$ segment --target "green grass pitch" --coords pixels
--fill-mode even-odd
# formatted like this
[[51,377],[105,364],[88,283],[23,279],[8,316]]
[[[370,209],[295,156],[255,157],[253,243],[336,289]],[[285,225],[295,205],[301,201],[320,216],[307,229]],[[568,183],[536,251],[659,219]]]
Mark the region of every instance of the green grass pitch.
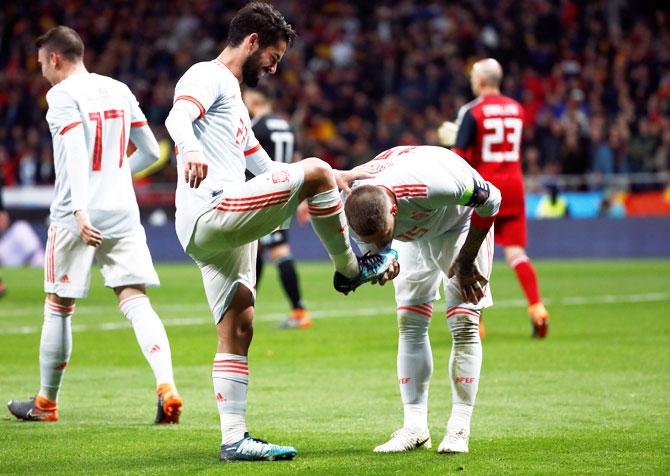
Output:
[[[412,474],[670,474],[670,261],[546,261],[537,263],[542,289],[553,317],[547,341],[532,341],[521,293],[511,271],[498,261],[492,279],[496,306],[485,314],[488,336],[484,343],[484,364],[468,455],[445,456],[426,449],[398,455],[375,455],[371,451],[403,423],[395,374],[396,328],[392,288],[368,286],[345,298],[332,291],[330,264],[302,262],[299,267],[305,299],[316,318],[312,330],[284,331],[274,328],[289,309],[269,266],[259,292],[254,342],[251,348],[248,425],[254,435],[279,443],[295,445],[300,455],[292,462],[218,464],[219,428],[210,375],[216,339],[196,266],[190,264],[158,266],[163,287],[149,292],[155,307],[165,322],[171,341],[176,379],[186,404],[179,427],[153,427],[155,406],[153,377],[114,298],[95,272],[91,297],[79,302],[75,318],[74,350],[60,397],[61,421],[54,424],[16,422],[3,407],[0,411],[0,474]],[[2,270],[10,292],[0,303],[0,401],[27,397],[37,391],[39,381],[38,350],[43,300],[40,270]],[[442,304],[437,304],[431,329],[435,367],[430,394],[430,426],[435,448],[442,438],[451,402],[446,367],[451,344]]]

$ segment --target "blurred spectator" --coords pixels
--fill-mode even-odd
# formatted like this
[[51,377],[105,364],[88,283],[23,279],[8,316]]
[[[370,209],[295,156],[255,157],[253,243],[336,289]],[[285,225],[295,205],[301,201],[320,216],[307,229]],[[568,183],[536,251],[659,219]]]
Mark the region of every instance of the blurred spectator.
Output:
[[620,193],[609,192],[604,194],[598,212],[598,216],[604,218],[623,218],[625,215],[625,206],[623,202],[623,199]]
[[8,267],[29,266],[38,268],[43,266],[44,256],[44,247],[41,241],[29,223],[23,220],[18,220],[11,224],[9,214],[5,211],[0,211],[0,265]]
[[[277,107],[290,113],[306,155],[318,155],[337,167],[347,167],[386,148],[403,143],[435,143],[435,130],[445,119],[454,119],[457,109],[471,98],[467,72],[472,61],[487,56],[498,58],[506,72],[503,92],[522,102],[527,111],[526,136],[534,163],[526,165],[528,181],[541,174],[668,172],[668,131],[670,127],[670,12],[659,4],[643,0],[598,2],[533,0],[426,2],[415,0],[365,2],[276,0],[275,5],[285,13],[300,35],[294,48],[287,53],[276,77],[269,79],[278,91]],[[170,107],[175,81],[191,63],[213,58],[223,42],[231,15],[245,1],[218,2],[191,0],[175,3],[164,0],[106,1],[71,0],[62,5],[54,2],[4,2],[0,21],[0,145],[6,184],[43,183],[53,180],[50,139],[44,118],[48,85],[41,77],[33,46],[34,38],[59,22],[77,29],[87,45],[86,60],[89,70],[121,78],[136,93],[157,135]],[[151,180],[173,181],[174,171],[167,167]]]
[[559,192],[558,186],[554,185],[549,185],[546,192],[539,201],[536,214],[538,218],[545,219],[552,219],[569,217],[569,210],[567,201]]

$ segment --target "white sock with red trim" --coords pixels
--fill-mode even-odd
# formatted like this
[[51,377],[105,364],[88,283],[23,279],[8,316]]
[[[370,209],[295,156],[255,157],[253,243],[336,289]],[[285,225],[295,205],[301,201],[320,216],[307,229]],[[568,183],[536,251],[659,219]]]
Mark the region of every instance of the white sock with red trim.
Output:
[[242,439],[247,431],[245,418],[247,403],[248,369],[248,356],[225,353],[216,353],[214,360],[212,377],[216,401],[219,413],[222,437],[222,445],[234,443]]
[[311,217],[312,227],[324,245],[334,264],[336,270],[348,278],[355,278],[360,272],[357,259],[351,247],[349,240],[349,230],[344,211],[344,207],[337,188],[317,194],[307,199],[309,213]]
[[39,395],[53,402],[57,402],[59,389],[62,381],[64,370],[70,358],[72,350],[72,342],[71,319],[76,305],[62,306],[47,299],[44,306],[44,321],[41,334],[39,358],[40,366],[40,386]]
[[122,300],[119,304],[119,308],[131,323],[138,343],[155,376],[157,384],[168,384],[174,387],[174,381],[169,340],[162,322],[152,307],[149,298],[143,294],[137,294]]
[[452,350],[449,363],[449,370],[452,392],[452,412],[447,427],[448,431],[458,432],[463,428],[469,435],[470,425],[470,419],[475,402],[479,384],[482,361],[482,347],[479,332],[479,321],[480,311],[457,306],[449,308],[447,312],[447,319],[452,338]]
[[397,365],[397,373],[400,392],[404,410],[404,427],[419,430],[424,430],[428,428],[427,414],[429,385],[433,370],[433,357],[428,332],[433,307],[431,302],[412,306],[398,306],[397,311],[399,334]]

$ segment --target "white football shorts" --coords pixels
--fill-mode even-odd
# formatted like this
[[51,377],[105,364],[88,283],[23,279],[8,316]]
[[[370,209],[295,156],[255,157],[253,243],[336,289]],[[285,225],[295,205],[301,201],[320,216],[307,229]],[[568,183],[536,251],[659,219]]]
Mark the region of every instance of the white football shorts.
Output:
[[[461,230],[454,230],[434,238],[409,242],[394,241],[392,246],[399,252],[400,273],[393,281],[395,289],[396,302],[398,306],[410,306],[432,302],[440,298],[439,289],[440,284],[444,283],[445,298],[447,309],[456,306],[476,310],[480,310],[493,305],[490,283],[485,286],[485,296],[478,304],[464,303],[460,291],[454,278],[448,279],[447,272],[453,260],[457,255],[468,233],[468,228]],[[480,273],[489,279],[491,274],[494,248],[492,227],[481,246],[475,262]]]
[[112,288],[133,285],[143,285],[147,287],[154,287],[160,284],[158,276],[154,268],[146,240],[145,230],[140,226],[130,235],[115,239],[103,239],[102,244],[96,248],[85,244],[81,238],[62,227],[53,224],[49,227],[44,264],[44,289],[46,293],[53,293],[66,298],[86,298],[90,287],[90,272],[94,260],[100,267],[105,286]]
[[304,168],[299,162],[276,168],[245,182],[227,184],[217,197],[212,209],[200,216],[196,223],[187,251],[201,269],[206,295],[216,324],[222,318],[233,296],[238,284],[242,284],[255,293],[257,240],[290,222],[300,201],[300,191],[304,182]]

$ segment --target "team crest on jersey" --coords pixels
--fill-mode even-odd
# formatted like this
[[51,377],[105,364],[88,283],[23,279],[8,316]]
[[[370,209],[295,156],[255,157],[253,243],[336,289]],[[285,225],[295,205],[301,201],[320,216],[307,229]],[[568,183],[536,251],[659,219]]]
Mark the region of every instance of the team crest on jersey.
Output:
[[420,221],[425,219],[429,217],[430,213],[429,212],[421,211],[414,211],[410,216],[411,219],[415,221]]
[[272,180],[274,184],[286,182],[290,181],[289,180],[290,176],[289,172],[285,170],[280,170],[282,171],[273,172],[272,175]]

